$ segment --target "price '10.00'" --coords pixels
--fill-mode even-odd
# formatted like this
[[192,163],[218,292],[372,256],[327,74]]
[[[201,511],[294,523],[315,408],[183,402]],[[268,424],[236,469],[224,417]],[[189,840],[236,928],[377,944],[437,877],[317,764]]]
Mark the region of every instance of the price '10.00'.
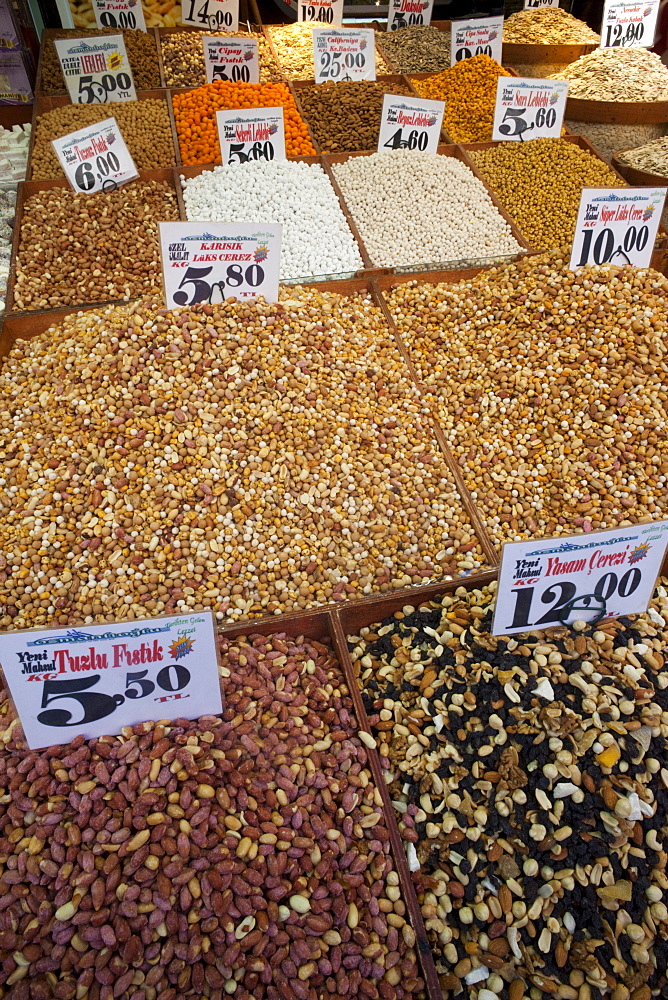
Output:
[[632,45],[642,39],[644,32],[644,23],[642,21],[635,23],[631,22],[627,24],[625,32],[622,24],[608,25],[606,29],[606,47],[617,47],[627,45]]
[[614,232],[608,228],[601,230],[594,241],[594,230],[583,230],[583,236],[581,256],[576,266],[584,266],[593,259],[594,264],[600,265],[608,263],[617,255],[623,256],[634,251],[641,252],[646,248],[649,237],[649,229],[648,225],[643,225],[637,231],[635,226],[629,226],[625,233],[622,243],[615,248]]
[[[265,277],[264,269],[258,264],[249,265],[244,271],[239,263],[227,266],[226,275],[226,281],[222,279],[211,284],[205,280],[214,268],[210,267],[199,268],[188,267],[176,291],[172,295],[174,302],[179,305],[192,305],[204,302],[211,304],[214,292],[217,288],[223,301],[226,287],[237,288],[245,282],[250,288],[256,288],[261,285]],[[192,297],[188,301],[188,293],[183,288],[188,284],[193,286]]]
[[116,90],[125,91],[130,90],[132,83],[131,77],[126,73],[122,72],[115,76],[110,73],[103,76],[99,82],[93,82],[93,75],[81,76],[79,80],[79,103],[83,104],[102,103],[107,103],[109,94],[113,94]]
[[[100,682],[100,675],[76,678],[71,680],[47,680],[43,682],[41,706],[43,710],[37,716],[37,721],[46,726],[61,727],[88,724],[111,715],[127,699],[135,700],[149,696],[156,690],[156,685],[167,694],[153,700],[164,701],[187,686],[191,678],[190,671],[181,664],[168,664],[157,673],[155,682],[147,678],[148,670],[127,673],[125,682],[126,688],[124,694],[110,695],[89,690]],[[73,718],[72,709],[63,707],[47,707],[62,699],[77,701],[83,712],[83,717]]]
[[101,180],[108,177],[112,171],[118,171],[120,168],[120,161],[113,151],[106,154],[102,154],[97,157],[95,162],[95,166],[98,172],[97,179],[91,161],[84,161],[79,164],[75,172],[75,182],[80,190],[85,191],[90,191],[95,185],[97,180]]
[[541,617],[534,621],[531,612],[536,587],[528,587],[513,591],[515,602],[513,621],[502,626],[509,629],[531,629],[563,623],[576,606],[579,617],[585,617],[587,611],[595,614],[597,618],[606,613],[606,603],[617,593],[621,599],[632,595],[641,583],[642,575],[640,569],[634,568],[627,571],[620,580],[615,572],[607,572],[597,581],[592,593],[578,598],[576,585],[569,581],[563,581],[549,585],[540,595],[540,604],[552,606]]
[[323,51],[320,55],[321,75],[324,78],[337,79],[345,68],[347,70],[355,68],[362,70],[366,63],[366,58],[364,52],[359,52],[355,54]]

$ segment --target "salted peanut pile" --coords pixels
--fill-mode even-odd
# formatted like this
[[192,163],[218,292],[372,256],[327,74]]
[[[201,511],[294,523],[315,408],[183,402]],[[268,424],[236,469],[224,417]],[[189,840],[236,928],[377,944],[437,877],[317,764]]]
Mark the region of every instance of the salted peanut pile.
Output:
[[342,671],[329,648],[317,642],[280,635],[242,637],[221,643],[225,715],[139,725],[114,736],[38,751],[26,750],[16,723],[0,756],[0,801],[1,981],[14,999],[84,996],[172,1000],[197,997],[272,1000],[277,997],[358,996],[388,1000],[425,997],[412,928],[393,859],[381,797],[372,776]]
[[668,470],[666,392],[667,279],[653,270],[608,267],[567,270],[569,250],[564,260],[558,253],[493,269],[458,284],[421,285],[416,282],[396,287],[388,296],[388,304],[478,507],[495,542],[608,528],[659,517],[665,509]]
[[39,192],[27,198],[23,205],[14,290],[14,308],[21,310],[45,309],[135,297],[156,292],[161,286],[160,260],[157,222],[179,219],[176,191],[167,182],[135,181],[109,193],[79,194],[67,188],[54,188]]
[[[281,70],[289,80],[313,80],[315,75],[313,53],[313,27],[320,26],[309,23],[295,23],[290,24],[268,25],[269,36]],[[375,52],[376,76],[392,73],[380,53]]]
[[484,557],[431,431],[427,410],[419,401],[379,309],[366,296],[349,297],[297,288],[282,291],[280,304],[229,301],[173,314],[150,302],[73,316],[41,337],[14,345],[0,373],[0,613],[0,628],[142,618],[186,608],[214,608],[219,620],[295,609],[466,572],[484,565]]
[[138,170],[166,168],[176,165],[174,146],[167,102],[163,99],[149,99],[136,101],[117,102],[112,105],[90,105],[68,104],[58,107],[39,115],[36,120],[34,142],[29,167],[31,180],[45,180],[65,177],[51,141],[113,116]]
[[38,89],[49,95],[66,94],[67,90],[60,63],[54,43],[54,38],[97,37],[107,34],[122,34],[136,89],[141,90],[160,88],[161,84],[156,42],[153,34],[137,30],[116,28],[96,29],[93,17],[92,29],[76,33],[71,30],[57,31],[45,42],[41,54],[42,66]]
[[[161,51],[166,85],[170,87],[197,87],[206,84],[206,76],[202,38],[199,32],[183,31],[161,35]],[[281,80],[281,75],[270,48],[268,40],[261,34],[244,31],[228,32],[216,30],[215,37],[242,37],[255,39],[258,43],[259,61],[260,83]]]
[[403,610],[349,638],[349,644],[412,869],[445,1000],[465,996],[485,1000],[554,997],[569,999],[649,1000],[667,995],[668,929],[666,850],[668,676],[663,669],[668,643],[668,596],[664,584],[658,587],[647,614],[590,627],[584,623],[510,639],[490,637],[496,581],[488,587],[456,593]]

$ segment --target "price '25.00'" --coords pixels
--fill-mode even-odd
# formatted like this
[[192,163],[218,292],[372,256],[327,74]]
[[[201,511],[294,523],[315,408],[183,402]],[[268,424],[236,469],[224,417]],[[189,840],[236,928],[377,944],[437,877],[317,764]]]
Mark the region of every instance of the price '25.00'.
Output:
[[366,58],[364,52],[352,53],[346,53],[332,52],[325,51],[320,54],[321,76],[323,78],[337,79],[341,74],[344,69],[349,70],[355,68],[362,70],[366,63]]

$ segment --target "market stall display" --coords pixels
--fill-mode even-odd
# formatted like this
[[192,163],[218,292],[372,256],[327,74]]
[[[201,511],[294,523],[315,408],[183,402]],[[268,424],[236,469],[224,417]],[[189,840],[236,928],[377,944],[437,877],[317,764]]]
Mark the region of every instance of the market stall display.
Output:
[[220,163],[221,159],[216,119],[216,111],[224,109],[269,107],[283,106],[284,110],[286,155],[291,156],[307,156],[316,152],[309,135],[308,127],[301,116],[290,91],[285,83],[251,84],[216,81],[193,90],[172,93],[171,97],[182,164],[187,165]]
[[[145,22],[148,28],[159,27],[171,27],[181,25],[182,7],[180,0],[142,0]],[[77,29],[96,29],[96,23],[91,0],[68,0],[69,7],[72,14],[74,24]]]
[[[332,158],[332,170],[374,265],[381,266],[421,265],[457,262],[457,266],[466,266],[466,260],[515,254],[526,248],[514,237],[509,221],[503,217],[479,178],[455,155],[430,154],[406,150],[394,150],[370,155]],[[420,191],[420,198],[405,198],[408,190]]]
[[126,298],[154,292],[161,283],[157,222],[179,219],[176,192],[169,182],[162,180],[137,180],[109,193],[81,194],[72,191],[67,183],[42,189],[33,183],[23,188],[23,200],[19,202],[17,216],[19,234],[12,308],[19,310],[45,309]]
[[365,616],[364,627],[349,630],[349,646],[364,704],[377,742],[400,830],[408,849],[421,908],[445,1000],[477,993],[478,999],[538,997],[660,997],[666,992],[668,910],[664,902],[665,745],[668,717],[664,663],[668,643],[666,584],[662,579],[647,614],[589,626],[584,624],[509,639],[490,636],[496,582],[404,605],[380,620]]
[[112,28],[83,31],[58,29],[48,29],[44,32],[41,53],[39,73],[36,88],[37,96],[43,95],[54,96],[66,93],[66,86],[54,41],[60,38],[99,37],[106,34],[122,34],[135,84],[137,90],[152,90],[161,86],[157,47],[155,36],[152,32],[143,32],[138,30]]
[[578,529],[589,531],[660,517],[665,506],[667,465],[666,460],[665,386],[659,368],[666,349],[666,278],[652,270],[606,268],[569,271],[558,253],[481,272],[471,280],[456,284],[400,284],[388,294],[389,307],[417,372],[483,519],[496,544],[521,538],[569,534]]
[[363,81],[319,84],[299,86],[295,88],[300,108],[315,140],[321,152],[330,153],[376,149],[378,141],[383,103],[386,94],[409,95],[412,91],[401,76],[393,76],[377,82]]
[[[159,34],[164,81],[166,86],[179,88],[198,87],[206,84],[206,77],[202,39],[202,32],[197,29],[192,30],[164,29]],[[282,79],[267,38],[261,33],[251,33],[241,30],[233,33],[216,30],[216,37],[242,37],[253,38],[258,41],[260,82],[265,83]]]
[[668,137],[664,137],[645,144],[637,148],[618,151],[613,158],[613,166],[621,172],[631,184],[661,184],[668,181]]
[[425,78],[409,78],[412,86],[423,97],[435,100],[444,100],[446,104],[443,127],[451,142],[475,142],[491,140],[498,78],[512,75],[487,55],[480,55],[463,60],[444,72]]
[[320,164],[284,160],[221,166],[189,178],[182,176],[184,202],[187,220],[224,219],[229,222],[280,223],[283,227],[281,241],[281,279],[339,275],[345,272],[355,272],[364,267],[364,262],[330,180]]
[[580,137],[537,139],[521,143],[500,142],[467,146],[466,150],[481,175],[497,195],[510,216],[514,219],[532,248],[538,250],[554,250],[572,242],[583,187],[612,188],[623,186],[625,182],[592,151],[583,147]]
[[14,220],[16,197],[16,190],[14,186],[0,188],[0,322],[5,308],[5,300],[7,285],[10,269],[10,264],[12,241],[12,225]]
[[[88,125],[114,117],[118,123],[122,136],[138,169],[145,170],[171,167],[177,163],[167,101],[157,90],[156,96],[134,101],[88,105],[70,104],[66,98],[40,102],[37,108],[29,176],[32,181],[60,178],[64,176],[61,164],[52,145],[52,140],[65,136]],[[47,106],[55,101],[59,101],[53,108]]]
[[[291,24],[267,25],[266,30],[281,71],[290,80],[313,80],[315,75],[313,53],[312,31],[314,26],[327,26],[322,24],[316,25],[306,22],[296,22]],[[376,76],[386,75],[392,72],[380,53],[376,51]]]
[[505,64],[513,67],[520,77],[543,78],[559,72],[582,56],[596,49],[600,42],[599,35],[584,22],[579,20],[560,7],[525,8],[510,15],[504,23],[503,38],[503,60]]
[[418,72],[433,73],[449,68],[451,56],[451,35],[449,31],[442,31],[433,25],[416,25],[403,26],[392,32],[377,31],[376,36],[376,44],[393,68],[396,73]]
[[608,160],[616,150],[637,146],[664,135],[668,130],[668,69],[657,55],[641,48],[608,48],[598,50],[582,57],[554,77],[569,80],[569,95],[565,124],[570,131],[587,136],[601,154]]

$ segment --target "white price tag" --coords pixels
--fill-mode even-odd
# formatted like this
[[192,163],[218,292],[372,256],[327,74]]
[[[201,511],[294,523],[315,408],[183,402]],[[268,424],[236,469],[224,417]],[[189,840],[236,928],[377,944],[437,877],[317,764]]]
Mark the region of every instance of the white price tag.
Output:
[[497,599],[492,632],[495,636],[555,627],[581,620],[588,622],[646,612],[668,544],[668,520],[581,535],[504,544],[498,582]]
[[649,267],[667,190],[663,188],[583,189],[581,197],[569,267],[573,269],[590,264],[596,265],[609,264],[620,266]]
[[223,110],[216,113],[217,125],[223,165],[251,162],[262,160],[286,160],[285,144],[284,111],[282,106],[270,108],[262,108],[246,110]]
[[136,92],[123,37],[119,34],[102,36],[97,38],[57,39],[54,42],[72,103],[87,104],[136,100]]
[[239,31],[239,0],[182,0],[181,9],[182,13],[181,24],[210,31],[222,30],[234,32]]
[[640,3],[625,2],[625,0],[606,0],[601,30],[601,47],[653,47],[659,7],[659,0],[650,0]]
[[52,141],[54,149],[69,182],[75,192],[96,193],[100,191],[110,191],[138,177],[138,172],[115,119],[109,118]]
[[524,9],[534,9],[548,7],[559,7],[559,0],[524,0]]
[[387,31],[394,31],[412,25],[429,25],[432,17],[434,0],[390,0],[387,25]]
[[92,0],[95,19],[98,27],[103,28],[137,29],[146,32],[147,30],[141,0]]
[[373,29],[340,29],[314,28],[313,33],[313,41],[315,76],[316,85],[327,82],[344,82],[376,79],[375,54],[375,42]]
[[281,226],[277,224],[198,222],[160,222],[159,227],[163,277],[166,303],[169,309],[200,304],[215,304],[232,297],[242,300],[262,296],[269,302],[277,301],[280,265]]
[[452,22],[451,43],[451,65],[460,60],[484,54],[492,58],[500,64],[502,57],[503,16],[493,16]]
[[497,89],[492,140],[522,141],[529,139],[561,136],[568,91],[568,82],[564,80],[554,81],[542,79],[500,77],[497,84]]
[[213,37],[203,37],[203,44],[207,84],[217,80],[258,84],[259,80],[259,59],[258,44],[257,39]]
[[30,749],[68,743],[81,734],[87,739],[119,733],[122,727],[169,718],[196,718],[202,715],[219,714],[222,710],[215,627],[212,612],[208,611],[123,623],[12,632],[0,635],[0,661]]
[[297,16],[297,22],[310,22],[341,27],[343,16],[344,0],[310,0],[306,2],[302,0],[296,0]]
[[419,97],[414,98],[403,96],[385,95],[383,105],[377,151],[407,149],[433,153],[437,152],[445,106],[445,102],[427,100]]

